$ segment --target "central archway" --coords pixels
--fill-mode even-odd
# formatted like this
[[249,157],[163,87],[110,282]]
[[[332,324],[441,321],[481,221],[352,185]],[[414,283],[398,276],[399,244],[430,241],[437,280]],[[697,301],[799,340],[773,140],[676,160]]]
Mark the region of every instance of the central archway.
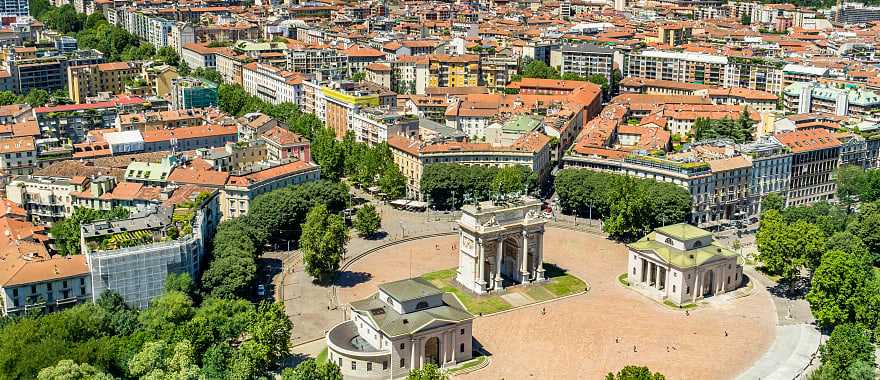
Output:
[[501,275],[503,280],[514,282],[518,279],[517,263],[517,259],[521,250],[519,242],[513,237],[506,238],[503,243],[502,252]]
[[440,350],[440,340],[436,337],[432,337],[426,341],[424,349],[425,363],[432,363],[439,366],[440,364],[440,360],[439,356]]

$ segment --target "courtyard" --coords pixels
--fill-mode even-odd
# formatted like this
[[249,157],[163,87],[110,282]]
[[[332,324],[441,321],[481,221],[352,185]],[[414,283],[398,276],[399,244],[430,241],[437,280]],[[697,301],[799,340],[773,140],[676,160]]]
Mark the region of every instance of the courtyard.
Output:
[[[554,378],[602,378],[606,373],[630,364],[645,365],[674,379],[730,379],[747,369],[767,351],[775,336],[776,312],[769,295],[763,287],[758,287],[747,297],[712,303],[687,313],[669,308],[621,286],[617,278],[626,266],[626,247],[593,234],[548,227],[545,236],[545,261],[588,283],[589,292],[550,302],[477,318],[474,323],[474,337],[480,347],[491,356],[491,364],[484,369],[455,377],[465,379],[508,379],[545,378],[552,373]],[[339,303],[343,304],[372,295],[381,283],[433,273],[429,277],[441,277],[457,264],[457,235],[450,235],[406,242],[379,250],[352,264],[348,270],[357,280],[348,282],[338,290]]]

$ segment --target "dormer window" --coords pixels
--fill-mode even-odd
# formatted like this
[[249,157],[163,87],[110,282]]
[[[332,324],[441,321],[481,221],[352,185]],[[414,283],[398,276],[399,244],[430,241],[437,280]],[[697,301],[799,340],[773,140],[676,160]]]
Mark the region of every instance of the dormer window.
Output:
[[694,249],[702,247],[702,245],[701,241],[695,241],[693,245],[693,247]]
[[673,243],[672,239],[667,237],[665,240],[665,243],[669,245],[673,245]]
[[416,310],[420,310],[428,308],[429,306],[428,302],[424,301],[419,301],[416,306]]

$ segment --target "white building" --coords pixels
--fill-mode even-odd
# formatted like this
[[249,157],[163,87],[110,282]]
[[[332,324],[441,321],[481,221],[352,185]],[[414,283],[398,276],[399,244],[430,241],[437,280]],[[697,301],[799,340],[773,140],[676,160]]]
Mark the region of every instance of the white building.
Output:
[[676,305],[693,303],[700,299],[736,290],[742,284],[743,276],[739,257],[736,253],[714,242],[712,233],[687,224],[682,223],[658,228],[637,242],[628,244],[628,281],[632,287],[651,297],[663,302],[668,301]]
[[304,77],[299,73],[282,70],[276,67],[256,62],[242,66],[242,84],[246,92],[272,104],[278,104],[287,102],[299,105],[302,103]]
[[430,363],[442,368],[456,365],[472,358],[472,322],[474,317],[452,293],[445,293],[424,279],[417,278],[386,283],[379,286],[379,291],[371,297],[351,303],[351,319],[335,326],[327,332],[325,339],[329,350],[329,360],[340,368],[344,379],[393,379],[406,377],[412,369],[421,368]]

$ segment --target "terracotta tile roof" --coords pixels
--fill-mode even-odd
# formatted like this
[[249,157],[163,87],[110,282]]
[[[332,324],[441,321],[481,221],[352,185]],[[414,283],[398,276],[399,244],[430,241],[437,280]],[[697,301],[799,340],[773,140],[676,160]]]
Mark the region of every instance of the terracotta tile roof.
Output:
[[36,150],[34,137],[28,136],[26,137],[17,137],[4,139],[0,139],[0,154],[9,153],[18,153]]
[[358,45],[354,45],[344,50],[343,49],[342,53],[350,57],[369,57],[382,58],[386,55],[380,51],[373,48],[367,47],[363,47]]
[[314,169],[317,166],[304,161],[294,161],[289,163],[277,166],[243,176],[230,176],[227,185],[233,186],[246,187],[252,184],[256,184],[265,181],[292,174]]
[[262,134],[262,137],[281,146],[286,146],[290,145],[308,143],[308,141],[300,135],[290,131],[285,128],[279,126],[275,126]]
[[186,184],[203,185],[217,187],[221,187],[226,184],[230,176],[228,172],[211,170],[205,170],[204,168],[191,166],[191,167],[176,167],[169,176],[167,181],[174,183]]
[[142,133],[145,143],[149,143],[163,141],[169,141],[175,138],[179,140],[216,136],[233,135],[237,135],[237,127],[233,125],[228,126],[214,125],[202,125],[198,126],[184,127],[178,128],[146,131]]
[[407,153],[413,156],[419,156],[419,147],[421,143],[417,140],[412,140],[402,136],[394,134],[388,137],[387,142],[389,146],[393,148]]
[[788,132],[780,132],[773,135],[777,140],[791,149],[793,153],[797,153],[816,150],[838,147],[841,145],[840,141],[829,131],[825,129],[811,129],[809,130],[799,130]]
[[75,111],[79,110],[92,109],[112,108],[118,105],[131,105],[144,103],[144,99],[137,97],[119,97],[111,101],[91,103],[75,104],[62,105],[47,107],[38,107],[33,111],[38,114],[42,113],[57,112]]
[[707,162],[710,166],[712,172],[720,172],[752,167],[752,162],[743,156],[736,156],[733,157],[715,160],[711,160]]

